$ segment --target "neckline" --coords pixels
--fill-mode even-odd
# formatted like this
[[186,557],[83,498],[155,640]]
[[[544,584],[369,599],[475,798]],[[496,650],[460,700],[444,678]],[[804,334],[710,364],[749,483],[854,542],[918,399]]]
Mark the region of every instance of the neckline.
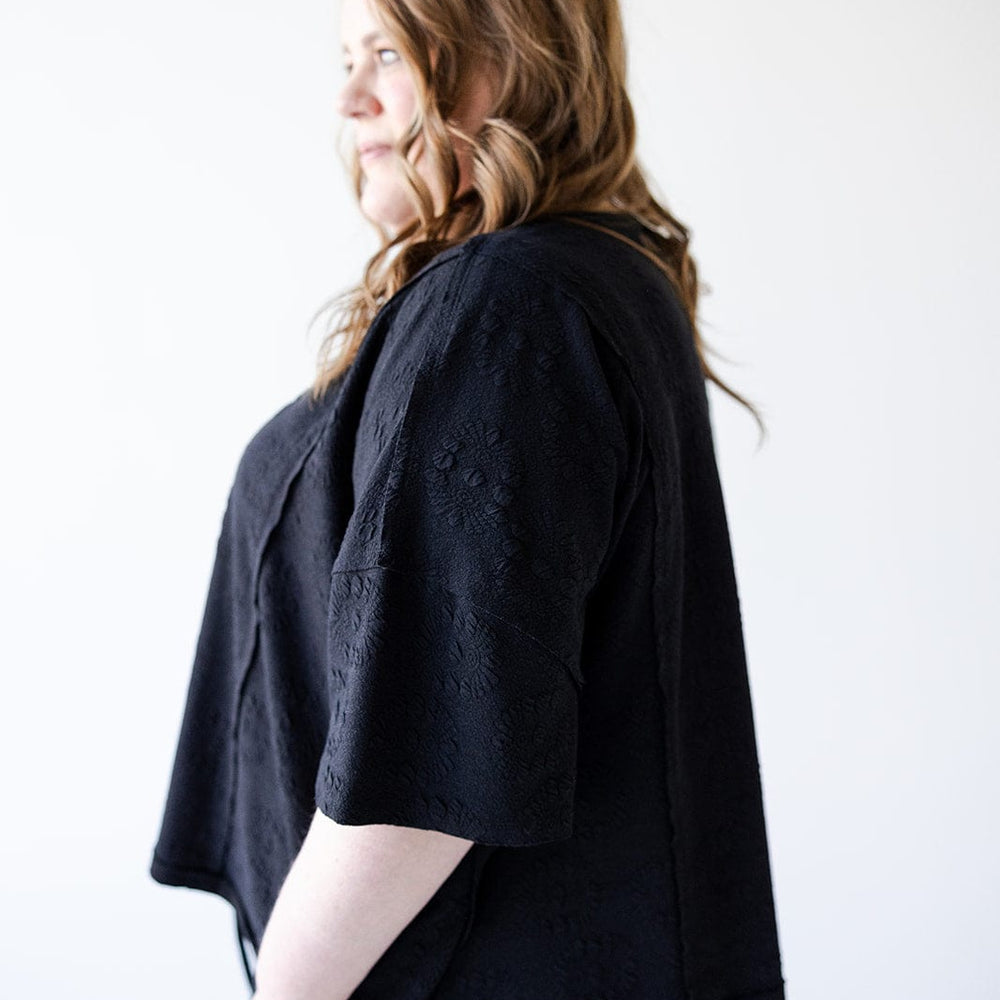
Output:
[[595,221],[606,220],[612,220],[625,222],[636,223],[637,221],[631,213],[619,211],[585,210],[580,209],[576,210],[568,209],[563,211],[552,213],[551,217],[576,216],[587,218]]
[[[527,225],[548,221],[558,222],[576,217],[591,222],[602,224],[614,230],[619,234],[637,240],[645,232],[646,226],[631,213],[623,211],[569,209],[536,216]],[[469,242],[490,234],[482,233],[469,238],[460,243],[441,252],[428,261],[399,288],[392,298],[427,272],[463,252]]]
[[570,219],[577,218],[606,226],[624,232],[633,234],[642,231],[646,228],[643,223],[630,213],[622,211],[575,210],[567,210],[555,213],[547,217],[554,219],[566,218]]

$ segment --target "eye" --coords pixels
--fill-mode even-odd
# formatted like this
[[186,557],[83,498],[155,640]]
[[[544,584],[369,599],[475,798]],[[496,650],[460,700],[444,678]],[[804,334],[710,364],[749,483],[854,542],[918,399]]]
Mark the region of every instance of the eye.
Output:
[[374,51],[382,65],[388,65],[397,62],[400,57],[398,52],[391,48],[378,48]]

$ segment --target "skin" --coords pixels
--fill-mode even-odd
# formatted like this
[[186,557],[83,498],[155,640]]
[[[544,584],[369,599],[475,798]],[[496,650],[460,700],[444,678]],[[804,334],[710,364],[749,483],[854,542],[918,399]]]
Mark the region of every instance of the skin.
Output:
[[264,934],[257,959],[256,990],[251,1000],[346,1000],[403,929],[426,904],[472,846],[473,841],[434,831],[379,824],[355,826],[339,825],[317,810],[309,831],[281,889]]
[[[364,181],[360,207],[365,217],[394,234],[416,217],[416,210],[407,192],[400,168],[388,148],[405,134],[417,111],[418,99],[412,72],[377,19],[367,0],[342,0],[341,30],[346,78],[338,99],[338,110],[353,127],[355,145],[359,148],[368,143],[379,143],[382,149],[360,155]],[[464,97],[456,111],[455,118],[464,131],[473,134],[478,131],[491,106],[492,94],[488,78],[483,74],[468,80]],[[438,210],[443,209],[443,194],[418,140],[410,154],[417,170],[430,187]],[[470,159],[465,144],[456,147],[460,175],[458,195],[471,185]]]

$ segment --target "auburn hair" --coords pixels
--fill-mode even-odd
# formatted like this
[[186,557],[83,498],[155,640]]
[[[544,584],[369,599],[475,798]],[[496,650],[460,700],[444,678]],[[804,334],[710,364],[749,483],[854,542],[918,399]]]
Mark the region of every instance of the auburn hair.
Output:
[[[643,245],[592,222],[571,220],[603,231],[642,252],[668,277],[685,309],[704,376],[750,410],[764,435],[764,425],[757,408],[715,375],[696,318],[699,290],[697,267],[689,251],[689,230],[654,197],[636,157],[636,122],[626,86],[626,48],[619,0],[369,0],[372,10],[412,72],[417,93],[417,115],[394,153],[413,200],[415,219],[393,235],[376,222],[382,246],[367,262],[361,283],[321,305],[311,322],[330,307],[340,307],[320,346],[312,395],[316,400],[348,369],[376,313],[408,279],[439,253],[479,234],[514,226],[551,213],[587,211],[606,204],[643,224]],[[474,136],[464,131],[456,119],[471,73],[487,71],[493,84],[493,107]],[[427,156],[444,201],[436,205],[432,191],[407,155],[419,142],[417,153]],[[471,165],[471,188],[458,197],[459,174],[456,143],[466,143]],[[360,200],[364,179],[355,150],[349,166],[355,194]]]

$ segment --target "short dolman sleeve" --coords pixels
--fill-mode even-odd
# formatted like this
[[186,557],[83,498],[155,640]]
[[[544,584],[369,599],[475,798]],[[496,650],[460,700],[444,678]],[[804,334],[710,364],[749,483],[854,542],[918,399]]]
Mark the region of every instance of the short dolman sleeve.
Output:
[[629,460],[628,445],[588,316],[569,295],[513,262],[477,254],[472,246],[423,277],[375,322],[385,339],[367,389],[353,457],[354,508],[331,571],[326,658],[331,721],[316,776],[316,807],[342,824],[384,823],[437,830],[490,845],[531,845],[567,838],[573,831],[582,642],[587,601],[608,554],[616,519],[616,501]]

